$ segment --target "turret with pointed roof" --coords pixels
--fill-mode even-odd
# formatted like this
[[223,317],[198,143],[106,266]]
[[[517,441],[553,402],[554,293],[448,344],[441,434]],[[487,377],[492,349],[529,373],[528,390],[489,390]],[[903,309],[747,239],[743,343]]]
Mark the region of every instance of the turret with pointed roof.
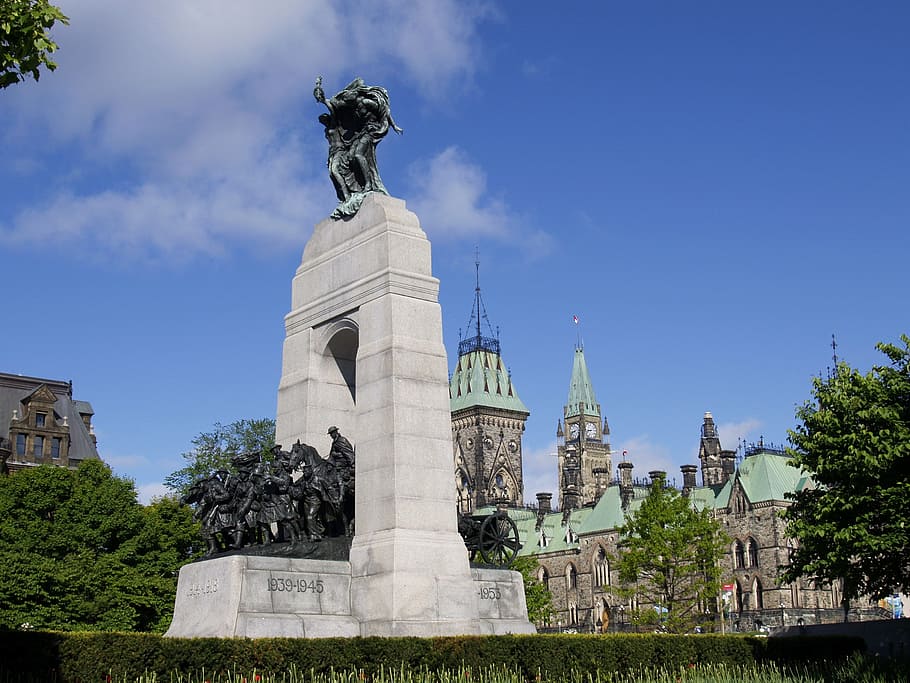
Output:
[[[577,346],[575,350],[567,402],[564,408],[564,425],[560,423],[557,436],[560,440],[558,447],[558,474],[561,490],[561,506],[571,508],[594,504],[600,498],[610,478],[611,460],[610,432],[607,420],[602,415],[600,405],[597,401],[582,346]],[[572,472],[565,472],[568,456]]]
[[[469,512],[486,504],[501,503],[519,505],[523,502],[522,437],[529,411],[519,397],[510,374],[502,360],[498,333],[494,333],[487,317],[480,290],[478,260],[475,264],[477,273],[474,304],[466,335],[460,339],[458,360],[450,381],[450,402],[452,417],[455,480],[461,512]],[[483,335],[482,322],[486,323],[488,333]]]

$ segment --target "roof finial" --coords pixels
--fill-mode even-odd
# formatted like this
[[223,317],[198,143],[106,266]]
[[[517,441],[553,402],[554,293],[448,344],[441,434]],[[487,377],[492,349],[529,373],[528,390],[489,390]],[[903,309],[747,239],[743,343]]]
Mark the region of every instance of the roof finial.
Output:
[[[479,281],[479,247],[475,246],[475,298],[471,314],[465,334],[474,336],[462,338],[459,333],[459,356],[478,350],[485,350],[499,355],[500,349],[498,329],[494,332],[488,318],[482,299]],[[485,321],[489,332],[488,336],[484,337],[480,319]]]
[[478,313],[476,323],[476,330],[477,338],[481,339],[481,329],[480,312],[482,303],[481,300],[479,278],[479,268],[480,264],[479,257],[479,246],[475,245],[475,274],[476,278],[475,295],[475,305]]

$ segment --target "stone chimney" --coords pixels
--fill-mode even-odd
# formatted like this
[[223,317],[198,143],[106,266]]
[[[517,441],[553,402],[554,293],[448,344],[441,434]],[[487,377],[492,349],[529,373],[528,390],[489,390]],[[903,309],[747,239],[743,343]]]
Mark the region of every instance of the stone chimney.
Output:
[[721,483],[725,483],[733,474],[735,470],[735,461],[736,453],[732,450],[722,450],[720,454],[722,474],[722,479]]
[[552,513],[552,507],[551,503],[552,497],[552,493],[548,492],[538,492],[536,496],[538,504],[538,511],[544,514]]
[[618,464],[620,475],[620,491],[623,509],[627,509],[632,498],[633,490],[632,476],[633,464],[624,460]]
[[652,470],[654,471],[649,471],[648,475],[651,480],[652,484],[658,480],[666,481],[666,472],[661,470]]
[[596,504],[605,492],[609,483],[609,471],[607,468],[599,467],[592,468],[592,473],[594,477],[595,487],[594,504]]
[[682,477],[683,481],[683,495],[688,495],[690,491],[696,487],[697,465],[688,464],[681,466]]

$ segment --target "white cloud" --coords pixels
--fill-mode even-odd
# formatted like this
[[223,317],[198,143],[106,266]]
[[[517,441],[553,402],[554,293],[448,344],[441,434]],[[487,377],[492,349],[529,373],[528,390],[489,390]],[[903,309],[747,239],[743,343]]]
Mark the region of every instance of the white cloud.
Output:
[[757,441],[755,434],[761,427],[763,423],[758,418],[746,418],[742,420],[734,422],[723,422],[717,424],[717,433],[723,448],[731,450],[735,450],[738,446],[740,441],[747,442]]
[[317,73],[338,84],[366,65],[378,65],[378,78],[394,72],[430,99],[470,80],[478,56],[477,24],[489,15],[482,4],[446,0],[413,4],[395,0],[333,3],[326,0],[275,0],[266,6],[226,0],[164,1],[137,4],[103,0],[60,0],[72,24],[57,31],[59,70],[36,87],[21,88],[11,103],[0,138],[19,174],[59,173],[48,186],[45,201],[0,221],[0,244],[76,244],[86,253],[187,258],[199,253],[217,254],[234,241],[280,246],[304,238],[300,233],[331,209],[332,197],[323,169],[325,143],[317,125],[300,126],[302,102],[312,105],[312,79]]
[[484,236],[512,243],[530,260],[538,259],[550,253],[555,242],[549,234],[541,230],[519,233],[523,227],[521,218],[510,209],[503,200],[488,193],[486,172],[457,147],[450,146],[429,160],[421,160],[411,166],[409,174],[413,192],[407,204],[420,218],[422,227],[435,239],[455,239],[467,237]]
[[412,166],[410,176],[417,193],[408,203],[421,218],[421,222],[429,234],[439,237],[458,237],[466,235],[506,236],[510,231],[513,221],[502,200],[487,198],[487,186],[486,175],[480,167],[472,163],[462,151],[455,147],[449,147],[428,161],[421,161]]
[[148,464],[148,460],[145,456],[137,455],[113,455],[105,453],[101,457],[105,463],[109,465],[116,472]]
[[541,492],[549,492],[553,494],[552,505],[558,505],[559,492],[557,487],[558,465],[556,456],[557,446],[555,440],[542,449],[530,451],[524,451],[522,457],[524,498],[527,503],[537,504],[536,493]]
[[172,491],[160,483],[146,483],[144,484],[137,484],[136,488],[138,496],[139,503],[143,505],[149,505],[153,500],[174,495]]
[[622,452],[627,450],[626,461],[633,463],[633,477],[637,479],[646,479],[649,471],[660,470],[666,472],[667,476],[670,481],[675,477],[679,478],[678,465],[675,465],[666,447],[653,441],[648,434],[634,436],[619,443],[617,447],[618,452],[613,455],[612,463],[615,471],[617,464],[622,461]]

